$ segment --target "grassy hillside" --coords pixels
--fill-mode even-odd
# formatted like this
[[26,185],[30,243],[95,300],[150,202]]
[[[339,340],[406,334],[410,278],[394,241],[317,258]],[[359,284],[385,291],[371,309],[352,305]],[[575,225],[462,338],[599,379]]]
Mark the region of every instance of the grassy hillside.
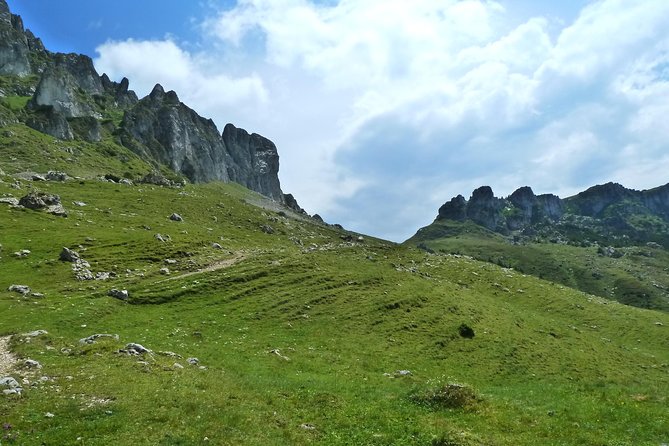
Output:
[[517,245],[507,238],[479,226],[471,222],[459,222],[440,220],[422,229],[405,243],[440,253],[451,253],[468,255],[480,260],[515,269],[521,272],[552,281],[593,294],[638,307],[669,311],[669,252],[661,247],[631,246],[616,248],[614,257],[603,255],[598,246],[577,246],[559,243],[533,243],[525,241]]
[[[70,216],[66,218],[0,204],[0,336],[11,336],[9,346],[19,360],[6,375],[25,381],[23,395],[0,396],[0,444],[43,445],[349,444],[356,445],[658,445],[669,441],[667,390],[669,386],[669,316],[664,313],[628,307],[505,268],[458,255],[436,255],[374,239],[348,241],[347,234],[291,214],[257,206],[264,200],[239,186],[214,184],[177,189],[113,184],[89,179],[83,181],[22,183],[20,191],[10,186],[15,179],[0,176],[0,195],[22,196],[32,188],[59,195]],[[56,168],[58,143],[20,145],[5,138],[0,154],[0,170],[42,170]],[[73,175],[129,170],[128,164],[113,158],[107,166],[99,153],[82,146],[78,164],[62,159],[62,168]],[[57,260],[63,245],[78,251],[95,272],[111,272],[116,275],[107,281],[76,281],[70,263]],[[26,297],[6,290],[12,284],[29,285],[42,298]],[[130,342],[139,343],[153,352],[137,356],[119,353]],[[19,151],[47,147],[48,163]],[[78,341],[97,332],[118,335],[85,345]],[[129,290],[128,302],[106,296],[111,288]],[[27,358],[41,362],[41,370],[23,367]],[[49,332],[36,338],[22,335],[40,328]],[[184,217],[181,223],[168,218],[174,211]],[[12,254],[25,248],[31,252],[22,258]],[[149,167],[138,161],[133,173]]]

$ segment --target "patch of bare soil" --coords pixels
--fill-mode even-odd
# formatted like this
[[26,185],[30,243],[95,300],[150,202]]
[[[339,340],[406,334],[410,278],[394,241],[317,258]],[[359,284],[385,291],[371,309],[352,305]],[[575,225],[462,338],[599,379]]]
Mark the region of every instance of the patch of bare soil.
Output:
[[179,279],[195,275],[211,272],[230,267],[235,264],[245,259],[247,255],[244,253],[237,253],[234,257],[213,263],[204,268],[194,271],[178,275],[172,276],[165,280],[172,280]]
[[5,376],[9,373],[14,366],[16,362],[16,357],[9,351],[9,347],[10,335],[5,337],[0,337],[0,377]]

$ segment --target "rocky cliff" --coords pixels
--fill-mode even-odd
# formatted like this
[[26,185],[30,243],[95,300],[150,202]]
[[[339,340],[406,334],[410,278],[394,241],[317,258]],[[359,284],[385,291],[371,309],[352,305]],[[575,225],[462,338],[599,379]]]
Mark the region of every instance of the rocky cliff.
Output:
[[496,198],[488,185],[476,189],[468,201],[461,195],[456,196],[440,207],[435,222],[447,220],[462,222],[469,220],[490,230],[506,235],[537,237],[573,243],[598,242],[621,244],[651,241],[669,243],[669,184],[649,190],[639,191],[626,188],[618,183],[608,183],[592,187],[571,197],[562,199],[552,194],[535,195],[530,187],[521,187],[505,198]]
[[468,201],[460,194],[443,205],[439,210],[437,220],[442,220],[446,219],[459,221],[470,220],[491,230],[500,232],[520,230],[531,225],[547,221],[555,221],[562,216],[563,206],[559,197],[549,194],[536,196],[530,187],[522,187],[506,198],[496,198],[490,186],[482,186],[474,191]]
[[125,78],[119,83],[112,81],[106,74],[98,75],[90,57],[84,55],[52,53],[46,50],[40,40],[24,27],[20,17],[11,13],[5,0],[0,0],[0,76],[6,77],[0,96],[31,96],[23,113],[17,118],[0,116],[5,123],[20,121],[36,130],[64,140],[80,139],[95,143],[106,136],[114,139],[154,164],[164,165],[183,175],[193,182],[222,181],[236,182],[297,210],[301,210],[294,199],[287,200],[280,188],[278,176],[279,158],[276,146],[268,139],[255,133],[251,134],[228,123],[221,134],[212,120],[204,118],[180,101],[176,93],[172,91],[167,92],[158,84],[147,97],[140,100],[129,87],[129,80]]

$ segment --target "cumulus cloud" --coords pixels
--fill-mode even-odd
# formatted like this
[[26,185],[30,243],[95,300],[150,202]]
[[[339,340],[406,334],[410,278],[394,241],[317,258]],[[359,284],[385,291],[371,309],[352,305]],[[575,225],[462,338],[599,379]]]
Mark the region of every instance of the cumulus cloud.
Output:
[[237,4],[203,21],[202,32],[216,43],[204,52],[188,52],[172,40],[111,42],[100,47],[97,64],[115,73],[129,73],[136,85],[148,85],[160,79],[201,110],[221,119],[240,119],[277,142],[282,158],[282,183],[311,211],[360,231],[401,241],[433,218],[439,205],[458,193],[465,195],[482,184],[491,184],[498,194],[508,194],[521,185],[530,185],[537,191],[568,195],[597,182],[620,181],[631,187],[649,187],[665,183],[669,157],[665,155],[669,129],[665,123],[669,102],[669,4],[663,0],[593,0],[566,23],[551,15],[531,17],[510,15],[505,1],[463,0],[342,0],[315,3],[307,0],[238,0]]
[[255,73],[249,73],[245,76],[235,77],[219,70],[220,66],[208,70],[208,61],[204,55],[194,55],[183,49],[174,40],[137,41],[133,39],[122,41],[110,41],[97,47],[98,56],[94,61],[97,69],[108,74],[112,78],[128,77],[132,82],[131,86],[141,96],[148,94],[156,83],[161,83],[164,88],[174,90],[179,93],[182,101],[196,108],[202,114],[219,116],[224,111],[247,106],[251,109],[267,102],[267,92],[261,77]]

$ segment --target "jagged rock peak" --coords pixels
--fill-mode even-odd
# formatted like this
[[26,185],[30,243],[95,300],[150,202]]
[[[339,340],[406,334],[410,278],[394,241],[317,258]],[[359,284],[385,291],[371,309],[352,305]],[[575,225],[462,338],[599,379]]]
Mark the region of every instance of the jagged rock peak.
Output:
[[462,195],[457,195],[439,208],[438,215],[437,219],[447,219],[461,221],[467,218],[466,210],[467,202]]
[[461,194],[455,197],[441,206],[438,213],[437,220],[446,219],[460,221],[468,219],[491,230],[502,232],[522,229],[532,224],[546,220],[556,220],[560,218],[563,212],[562,200],[557,196],[549,194],[536,196],[530,186],[525,186],[518,189],[505,199],[495,197],[492,188],[488,186],[483,186],[474,190],[468,202]]
[[165,91],[161,84],[157,83],[154,87],[149,95],[149,97],[153,99],[156,98],[161,98],[165,93]]
[[4,0],[0,0],[0,22],[3,22],[7,24],[11,25],[12,21],[12,15],[10,11],[9,7],[6,1]]
[[489,186],[481,186],[473,191],[470,201],[489,200],[494,198],[494,194],[492,188]]

